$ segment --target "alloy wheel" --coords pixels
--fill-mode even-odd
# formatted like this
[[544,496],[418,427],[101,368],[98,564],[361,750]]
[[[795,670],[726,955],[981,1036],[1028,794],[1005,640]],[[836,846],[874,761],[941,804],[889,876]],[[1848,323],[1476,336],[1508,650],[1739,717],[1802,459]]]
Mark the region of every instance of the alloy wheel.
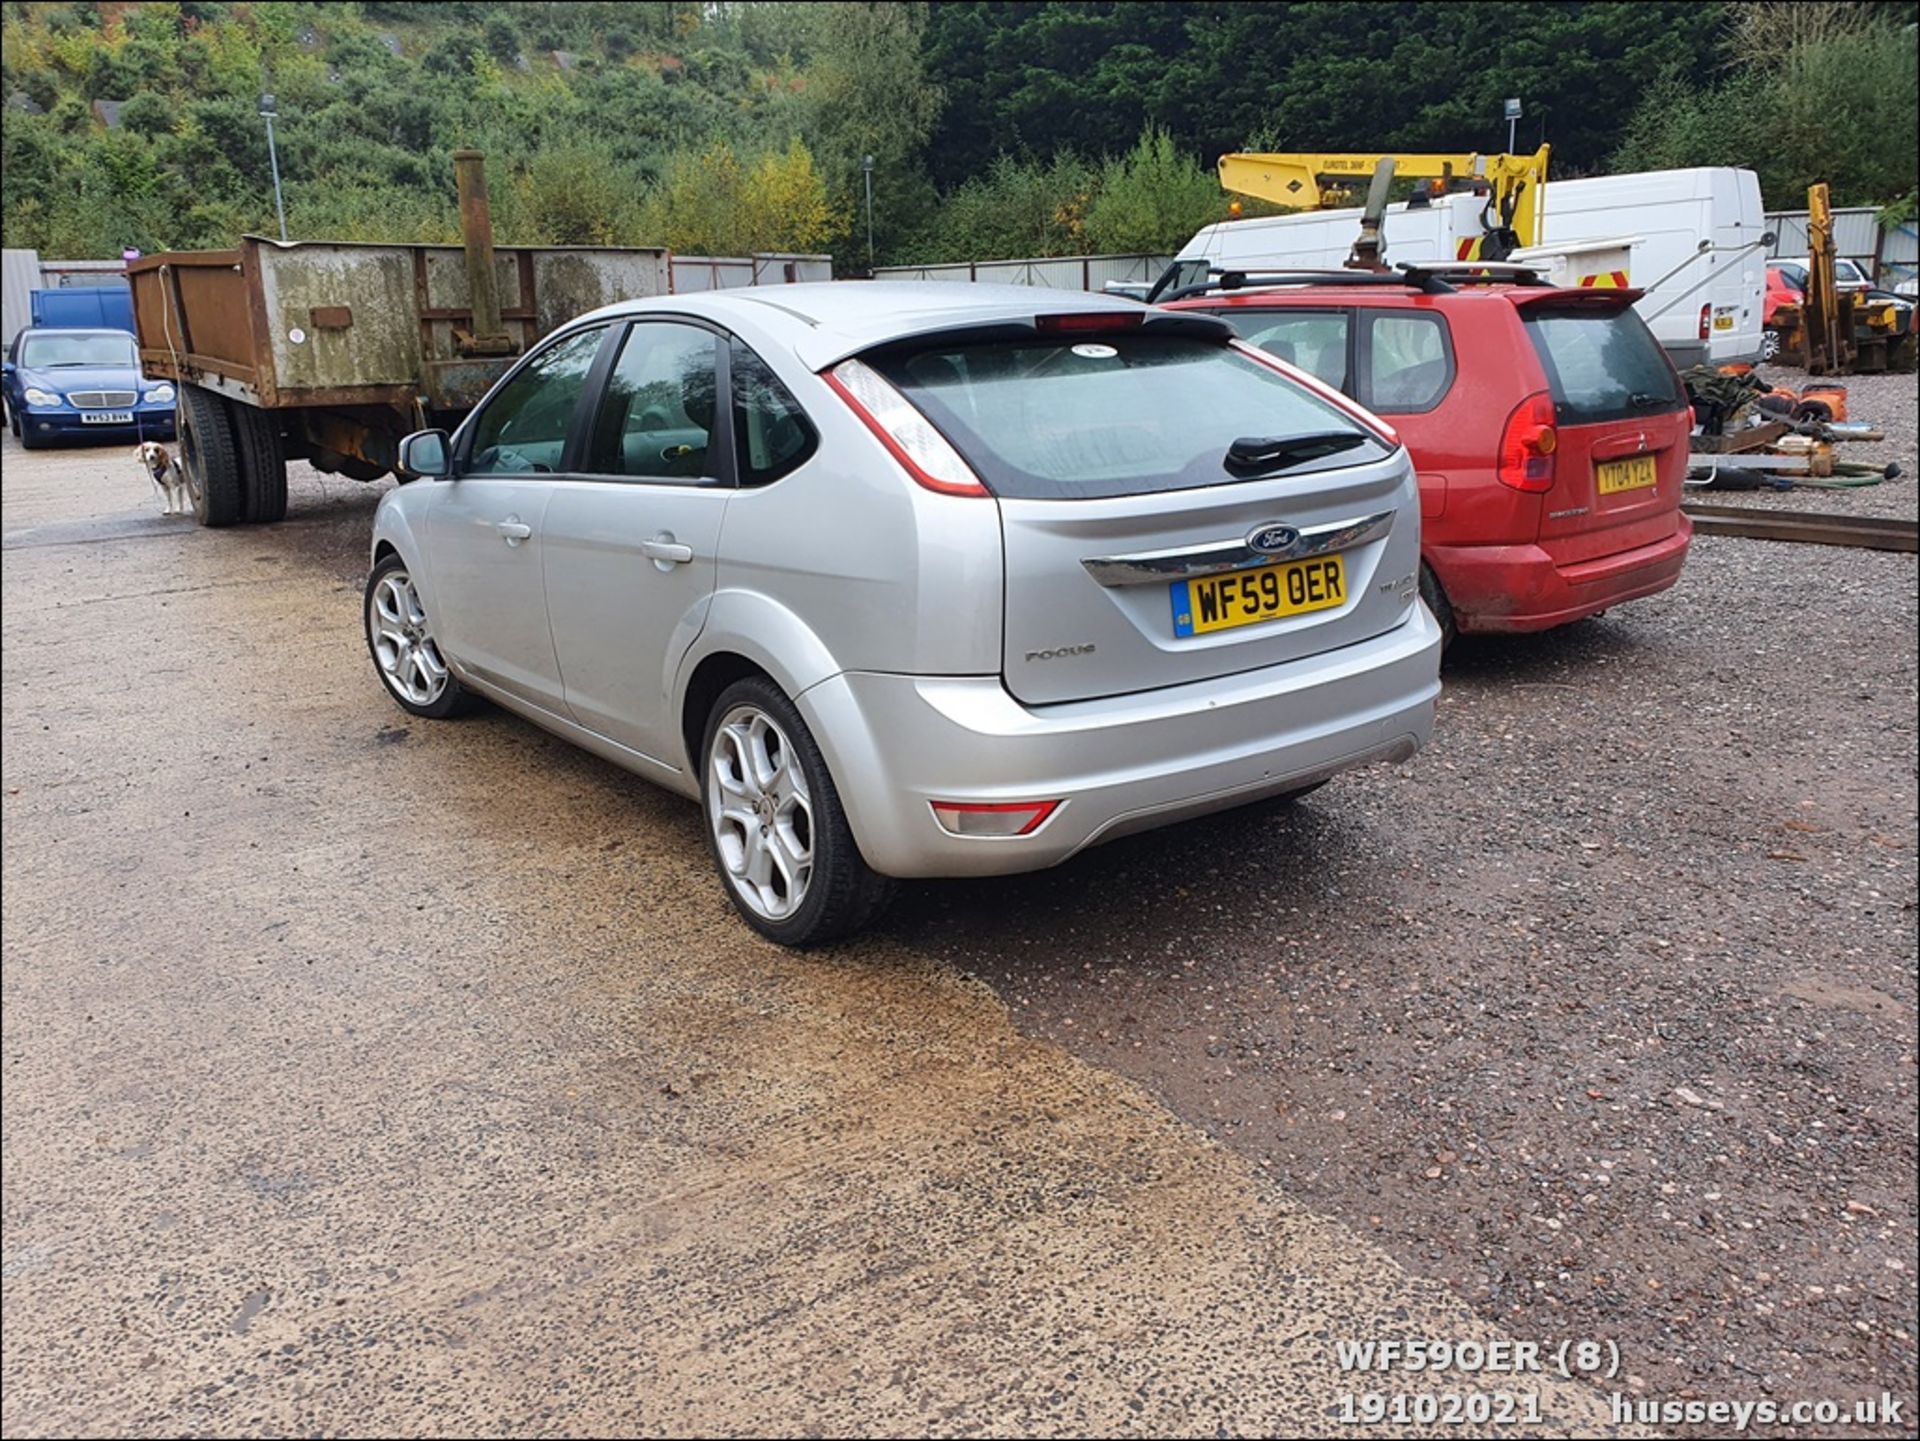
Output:
[[449,670],[432,636],[425,611],[406,571],[395,569],[379,579],[369,600],[373,649],[384,678],[396,694],[415,706],[430,706],[442,695],[449,681]]
[[721,862],[735,892],[754,913],[772,922],[792,916],[805,900],[812,877],[814,829],[809,786],[799,756],[776,721],[758,707],[743,704],[730,710],[714,733],[708,760],[707,810]]

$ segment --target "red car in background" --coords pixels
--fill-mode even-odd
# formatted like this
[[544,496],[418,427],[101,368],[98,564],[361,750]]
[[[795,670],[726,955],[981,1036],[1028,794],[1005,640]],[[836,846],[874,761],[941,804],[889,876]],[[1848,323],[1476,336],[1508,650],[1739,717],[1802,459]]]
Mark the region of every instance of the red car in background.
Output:
[[1764,295],[1762,359],[1771,361],[1777,358],[1781,349],[1781,336],[1775,325],[1776,315],[1782,306],[1803,304],[1804,271],[1794,266],[1796,274],[1791,276],[1781,265],[1769,264],[1766,268],[1766,285]]
[[1395,427],[1414,459],[1422,501],[1422,594],[1446,632],[1538,632],[1668,589],[1678,578],[1690,544],[1692,525],[1680,509],[1692,425],[1685,390],[1661,347],[1632,307],[1642,292],[1631,289],[1565,289],[1542,284],[1528,273],[1437,267],[1385,274],[1342,272],[1224,274],[1173,291],[1161,304],[1220,314],[1253,346],[1341,391]]

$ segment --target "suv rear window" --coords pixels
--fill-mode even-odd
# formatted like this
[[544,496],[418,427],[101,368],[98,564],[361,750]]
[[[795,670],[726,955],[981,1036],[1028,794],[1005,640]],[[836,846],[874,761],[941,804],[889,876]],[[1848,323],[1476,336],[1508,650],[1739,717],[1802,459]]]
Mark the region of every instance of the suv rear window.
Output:
[[[1098,498],[1222,485],[1276,473],[1303,474],[1377,459],[1388,447],[1341,411],[1278,372],[1220,343],[1188,337],[1105,332],[1073,338],[950,344],[864,357],[919,408],[999,496],[1042,499]],[[1302,457],[1255,473],[1226,465],[1234,441],[1253,438],[1327,437],[1326,445],[1301,444]]]
[[1684,408],[1686,402],[1679,381],[1655,338],[1638,315],[1630,309],[1541,305],[1524,310],[1525,329],[1545,369],[1559,424],[1576,424],[1617,420]]

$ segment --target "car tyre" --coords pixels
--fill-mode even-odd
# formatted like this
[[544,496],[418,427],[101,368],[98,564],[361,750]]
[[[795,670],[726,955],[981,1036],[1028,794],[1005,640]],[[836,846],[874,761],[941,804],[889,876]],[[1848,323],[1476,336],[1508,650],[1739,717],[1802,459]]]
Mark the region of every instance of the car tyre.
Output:
[[200,387],[182,384],[179,394],[175,423],[180,440],[180,460],[195,518],[200,525],[212,528],[231,526],[244,519],[242,482],[233,427],[225,398]]
[[1440,627],[1443,653],[1452,645],[1457,636],[1458,630],[1453,608],[1431,567],[1423,561],[1419,571],[1419,594]]
[[742,918],[761,935],[784,946],[803,948],[849,936],[866,926],[890,901],[895,883],[871,870],[861,855],[822,754],[794,704],[769,679],[750,676],[727,686],[712,705],[703,731],[700,755],[701,799],[710,853],[727,894]]
[[1763,333],[1761,356],[1763,361],[1772,362],[1778,359],[1782,346],[1782,340],[1779,332],[1772,328],[1764,328]]
[[439,651],[430,620],[403,558],[391,553],[376,564],[368,578],[363,599],[363,615],[370,654],[385,689],[400,707],[416,717],[444,720],[467,712],[477,705],[477,698],[461,684]]

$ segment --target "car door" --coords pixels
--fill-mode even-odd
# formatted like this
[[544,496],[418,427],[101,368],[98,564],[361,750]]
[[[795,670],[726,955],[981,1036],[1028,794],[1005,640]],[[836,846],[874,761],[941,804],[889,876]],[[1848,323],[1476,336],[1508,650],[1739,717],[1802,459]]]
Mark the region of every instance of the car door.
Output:
[[690,320],[648,318],[632,322],[619,338],[586,430],[576,472],[553,485],[544,523],[546,605],[568,706],[581,725],[665,765],[678,765],[678,720],[668,710],[673,668],[700,631],[714,589],[719,535],[733,480],[731,427],[716,403],[723,377],[722,336]]
[[598,326],[561,336],[529,359],[475,412],[456,442],[453,477],[439,482],[428,515],[429,574],[434,623],[446,649],[477,678],[557,714],[565,714],[564,690],[549,626],[544,587],[545,522],[577,415],[589,392],[588,380],[611,327]]

